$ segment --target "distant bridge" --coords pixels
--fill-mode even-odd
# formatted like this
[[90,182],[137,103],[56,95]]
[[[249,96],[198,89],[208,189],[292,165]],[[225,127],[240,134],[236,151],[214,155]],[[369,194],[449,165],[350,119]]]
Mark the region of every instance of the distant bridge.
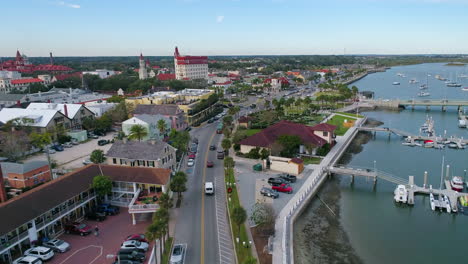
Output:
[[362,104],[363,103],[369,104],[377,107],[392,108],[396,109],[403,107],[410,107],[414,109],[415,106],[425,106],[428,111],[431,106],[441,106],[442,111],[445,111],[448,106],[457,106],[459,110],[463,106],[468,106],[468,100],[460,100],[438,99],[414,99],[404,100],[396,99],[392,100],[384,99],[380,99],[378,100],[362,100]]
[[380,171],[374,168],[374,169],[358,167],[333,166],[328,168],[329,172],[334,174],[351,175],[354,180],[354,176],[358,176],[371,178],[374,180],[374,184],[377,180],[377,178],[400,185],[406,185],[409,183],[408,181],[390,174],[383,171]]

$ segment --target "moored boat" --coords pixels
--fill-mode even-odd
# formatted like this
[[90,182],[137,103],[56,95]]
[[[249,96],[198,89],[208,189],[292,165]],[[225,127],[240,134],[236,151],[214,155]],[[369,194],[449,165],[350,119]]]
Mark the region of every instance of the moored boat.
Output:
[[400,85],[400,82],[393,82],[393,85]]
[[468,215],[468,196],[460,196],[458,199],[458,205],[459,209],[463,214]]
[[458,176],[453,176],[450,182],[452,190],[460,192],[463,190],[463,181],[462,177]]
[[408,192],[405,185],[398,185],[394,192],[394,198],[395,202],[400,203],[407,203],[408,193]]

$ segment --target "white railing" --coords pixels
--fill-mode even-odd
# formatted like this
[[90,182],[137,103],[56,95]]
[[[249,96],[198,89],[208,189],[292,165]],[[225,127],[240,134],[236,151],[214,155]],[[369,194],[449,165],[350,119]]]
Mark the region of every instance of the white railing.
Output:
[[155,211],[159,209],[159,204],[136,204],[138,205],[133,205],[129,206],[129,212],[146,211]]

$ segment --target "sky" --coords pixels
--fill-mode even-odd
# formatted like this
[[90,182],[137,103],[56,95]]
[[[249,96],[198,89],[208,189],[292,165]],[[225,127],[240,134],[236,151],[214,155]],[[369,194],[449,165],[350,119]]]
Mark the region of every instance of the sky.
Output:
[[17,49],[29,56],[47,56],[51,50],[55,56],[135,56],[141,52],[148,56],[172,56],[176,45],[183,55],[261,55],[390,54],[468,54],[468,0],[233,0],[67,0],[63,1],[47,0],[2,0],[2,20],[4,24],[0,40],[0,56],[14,56]]

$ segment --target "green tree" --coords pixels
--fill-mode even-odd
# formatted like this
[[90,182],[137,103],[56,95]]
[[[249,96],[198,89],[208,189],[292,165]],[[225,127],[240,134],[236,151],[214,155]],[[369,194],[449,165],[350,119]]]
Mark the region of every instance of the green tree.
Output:
[[235,224],[237,225],[238,229],[238,235],[240,235],[240,233],[241,225],[245,222],[247,218],[247,214],[244,208],[240,206],[238,206],[233,209],[233,211],[231,217]]
[[224,130],[222,131],[224,136],[227,138],[230,138],[232,131],[228,126],[226,126],[222,129]]
[[142,125],[138,124],[137,125],[133,125],[130,129],[130,133],[128,137],[129,139],[141,141],[144,137],[148,136],[148,132],[146,128]]
[[331,148],[331,147],[329,143],[325,143],[321,148],[320,146],[317,150],[317,153],[316,154],[320,156],[326,156],[330,150]]
[[235,162],[232,157],[225,157],[223,163],[225,169],[228,170],[234,168],[235,164]]
[[112,191],[112,183],[111,179],[107,176],[103,175],[98,175],[93,178],[92,187],[95,191],[98,196],[102,198],[103,197],[111,193]]
[[[147,228],[145,233],[145,237],[150,241],[155,241],[159,239],[161,242],[161,238],[163,234],[164,224],[158,221],[153,221]],[[161,247],[160,248],[160,255],[162,258],[162,243],[160,243]],[[156,246],[153,247],[154,255],[156,258]],[[161,258],[159,262],[160,264],[161,260]]]
[[125,101],[125,98],[117,95],[113,95],[113,96],[107,99],[106,101],[109,103],[120,103]]
[[255,159],[259,159],[260,157],[260,149],[261,148],[257,147],[252,149],[247,153],[246,157],[248,158]]
[[276,217],[274,209],[271,204],[265,203],[257,203],[253,206],[252,213],[252,214],[250,218],[264,235],[267,236],[271,235],[274,233],[274,229],[275,221]]
[[166,135],[166,129],[167,129],[165,120],[164,119],[160,119],[159,121],[158,119],[157,125],[158,131],[159,129],[160,135],[162,135],[164,138]]
[[264,160],[268,158],[270,154],[268,149],[264,148],[262,148],[260,152],[260,157],[263,161]]
[[222,141],[221,145],[227,155],[229,153],[229,149],[230,149],[232,145],[231,141],[227,138],[224,138]]
[[50,144],[51,144],[51,138],[50,134],[46,132],[44,133],[37,133],[33,132],[29,135],[30,141],[30,142],[33,146],[37,148],[42,149],[46,146]]
[[252,256],[248,256],[242,263],[243,264],[255,264],[257,263],[257,259]]
[[185,192],[187,189],[186,184],[187,180],[187,176],[184,172],[178,171],[173,177],[170,183],[170,189],[178,194],[179,201],[182,196],[182,192]]
[[229,126],[232,125],[233,120],[233,116],[232,115],[228,115],[223,118],[223,123],[225,126]]
[[106,158],[105,157],[103,150],[97,149],[95,150],[93,150],[90,156],[90,161],[96,164],[99,164],[104,162]]
[[169,195],[168,193],[162,193],[160,197],[159,198],[158,203],[162,209],[163,208],[164,208],[168,210],[173,207],[173,204],[172,199]]
[[294,156],[298,151],[299,146],[303,143],[302,142],[301,138],[295,135],[280,135],[277,140],[283,147],[283,149],[280,154],[281,156],[290,158]]

